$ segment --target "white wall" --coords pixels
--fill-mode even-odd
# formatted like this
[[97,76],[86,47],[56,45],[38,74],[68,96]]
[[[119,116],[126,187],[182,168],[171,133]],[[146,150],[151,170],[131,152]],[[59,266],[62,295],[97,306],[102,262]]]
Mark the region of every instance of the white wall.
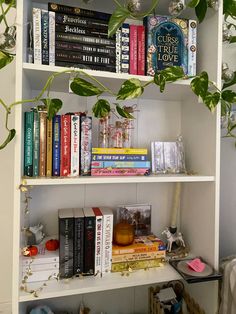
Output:
[[[227,256],[232,254],[236,254],[236,147],[234,144],[236,140],[224,138],[222,138],[221,143],[221,190],[220,213],[220,257]],[[236,72],[236,43],[233,44],[227,44],[223,45],[223,61],[228,63],[229,67]],[[234,88],[235,92],[236,90],[235,86]]]
[[[13,181],[14,153],[14,142],[10,143],[4,150],[0,150],[0,225],[0,237],[1,241],[0,262],[0,313],[6,314],[10,313],[11,303],[11,292],[12,270],[12,240],[13,224],[12,226],[13,218],[13,190],[14,186]],[[15,61],[4,68],[0,70],[0,98],[7,104],[9,104],[15,100]],[[7,134],[4,127],[5,121],[5,112],[0,105],[0,143],[2,143]],[[15,15],[14,9],[9,14],[8,22],[14,23]],[[9,124],[12,129],[14,126],[14,112],[9,119]]]

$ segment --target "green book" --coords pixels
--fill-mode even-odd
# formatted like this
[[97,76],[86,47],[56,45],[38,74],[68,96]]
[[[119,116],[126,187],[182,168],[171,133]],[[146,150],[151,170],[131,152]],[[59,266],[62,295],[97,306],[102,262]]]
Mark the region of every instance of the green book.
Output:
[[39,112],[36,110],[38,109],[33,109],[34,116],[33,129],[33,175],[34,177],[39,175],[39,154],[40,136],[40,129],[39,116]]
[[25,112],[24,135],[24,175],[32,177],[33,175],[33,132],[34,116],[34,112],[30,111],[31,112]]

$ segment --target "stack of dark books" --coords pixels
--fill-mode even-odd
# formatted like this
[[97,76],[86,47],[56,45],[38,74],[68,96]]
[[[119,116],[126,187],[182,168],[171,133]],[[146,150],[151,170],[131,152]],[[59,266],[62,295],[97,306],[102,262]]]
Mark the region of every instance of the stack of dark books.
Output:
[[86,69],[99,70],[115,72],[116,68],[116,43],[114,38],[108,38],[108,24],[111,14],[74,7],[53,3],[48,3],[48,12],[55,12],[55,65],[60,66],[85,68]]

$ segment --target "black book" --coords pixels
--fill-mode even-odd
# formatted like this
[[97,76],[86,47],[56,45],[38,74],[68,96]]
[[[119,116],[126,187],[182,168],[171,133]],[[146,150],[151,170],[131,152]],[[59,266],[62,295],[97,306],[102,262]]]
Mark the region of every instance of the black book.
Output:
[[109,21],[111,14],[85,9],[78,7],[73,7],[60,4],[52,3],[48,3],[48,10],[60,13],[76,15],[77,16],[81,16],[93,18],[102,20]]
[[88,53],[70,51],[56,50],[55,53],[55,60],[58,61],[78,62],[79,63],[103,65],[114,65],[115,67],[116,61],[115,57],[103,56],[99,56],[94,54]]
[[[108,34],[107,30],[105,30],[94,28],[86,28],[81,26],[77,26],[65,24],[60,24],[56,23],[55,25],[55,29],[56,33],[74,34],[88,36],[92,36],[100,38],[108,38]],[[114,40],[114,35],[113,38]]]
[[55,35],[55,39],[56,41],[71,42],[82,43],[91,44],[108,45],[115,46],[116,45],[115,40],[111,39],[94,37],[90,36],[87,36],[79,34],[58,33],[57,33],[57,31]]
[[60,242],[59,249],[59,270],[60,278],[69,278],[73,276],[73,247],[74,229],[74,225],[73,210],[71,209],[59,209],[58,215],[59,225],[59,244]]
[[74,214],[74,275],[78,275],[83,273],[84,248],[84,216],[83,209],[81,208],[77,208],[73,210]]
[[100,29],[108,30],[108,22],[106,21],[84,17],[73,15],[67,14],[55,13],[55,22],[61,24],[65,24],[78,26],[89,27]]
[[42,49],[42,64],[48,65],[49,63],[49,15],[48,11],[42,10],[41,15],[41,31]]
[[76,52],[93,53],[99,55],[107,55],[113,57],[117,56],[116,55],[116,50],[114,46],[104,45],[92,45],[73,43],[68,42],[56,41],[55,44],[55,49],[58,50],[69,50],[70,52],[74,51]]
[[59,61],[55,61],[55,66],[67,67],[70,68],[70,67],[77,68],[83,70],[92,70],[103,71],[112,72],[116,72],[116,68],[114,66],[104,65],[99,65],[85,64],[69,62]]
[[95,227],[96,229],[95,220],[96,218],[92,208],[84,208],[84,217],[85,215],[84,222],[84,271],[83,275],[94,275],[95,261]]

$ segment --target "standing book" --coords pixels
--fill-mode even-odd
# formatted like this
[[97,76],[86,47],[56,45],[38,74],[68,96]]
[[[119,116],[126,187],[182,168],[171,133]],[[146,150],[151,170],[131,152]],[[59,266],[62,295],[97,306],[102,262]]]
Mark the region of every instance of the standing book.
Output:
[[90,117],[85,116],[81,116],[80,125],[81,134],[80,151],[80,175],[84,176],[91,175],[91,171],[92,145],[92,118]]
[[96,276],[98,274],[101,275],[102,269],[102,240],[103,222],[103,216],[101,211],[100,208],[96,207],[93,207],[93,211],[96,217],[95,236],[95,268],[94,270]]
[[61,116],[61,156],[60,171],[60,175],[63,176],[68,176],[70,175],[70,171],[71,151],[71,115],[64,114],[62,115]]
[[103,232],[102,230],[103,237],[102,244],[103,242],[102,249],[102,275],[104,275],[110,272],[111,271],[112,259],[112,249],[113,229],[113,211],[111,208],[101,207],[100,209],[102,213],[103,217]]
[[78,275],[83,273],[84,271],[83,263],[84,257],[84,213],[82,208],[75,208],[74,210],[73,208],[74,218],[74,248],[73,257],[74,275]]
[[34,63],[37,64],[42,64],[42,49],[41,30],[41,9],[37,8],[33,8],[33,13],[32,11],[33,17],[33,37],[34,55]]
[[47,147],[47,151],[46,156],[47,156],[46,165],[46,175],[47,177],[51,177],[52,175],[52,120],[47,120],[47,144],[46,142]]
[[53,133],[52,148],[53,152],[52,165],[52,175],[55,176],[60,176],[60,150],[61,150],[60,146],[61,136],[60,132],[61,128],[61,116],[59,115],[55,115],[53,118]]
[[39,175],[39,151],[40,143],[39,138],[40,134],[39,115],[39,113],[37,109],[35,108],[33,108],[34,118],[33,137],[33,176],[35,177]]
[[73,242],[74,236],[74,216],[73,209],[59,209],[58,215],[59,221],[59,244],[60,242],[59,249],[59,270],[60,278],[68,278],[72,277],[74,272],[73,267]]
[[86,275],[94,275],[95,259],[95,227],[96,221],[94,212],[92,208],[84,208],[84,260],[84,269],[83,274]]
[[137,59],[138,53],[138,26],[136,25],[130,25],[130,64],[129,62],[130,74],[132,74],[137,75],[138,67],[138,57]]
[[31,112],[25,112],[25,116],[24,135],[24,175],[33,177],[33,137],[34,119],[34,115],[33,111],[29,111]]
[[42,52],[42,64],[49,65],[49,12],[45,10],[42,10],[41,13],[41,34]]
[[71,117],[71,167],[70,172],[71,176],[79,176],[79,170],[80,152],[79,148],[80,142],[80,117],[81,116],[72,114]]
[[46,163],[47,155],[46,157],[47,149],[47,113],[44,108],[41,108],[39,112],[40,130],[40,138],[39,157],[39,176],[44,177],[46,174]]

